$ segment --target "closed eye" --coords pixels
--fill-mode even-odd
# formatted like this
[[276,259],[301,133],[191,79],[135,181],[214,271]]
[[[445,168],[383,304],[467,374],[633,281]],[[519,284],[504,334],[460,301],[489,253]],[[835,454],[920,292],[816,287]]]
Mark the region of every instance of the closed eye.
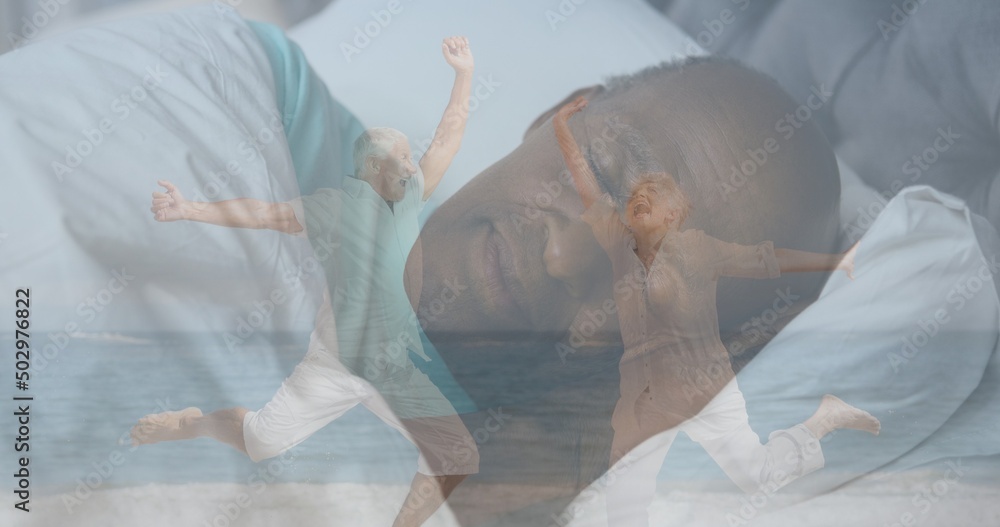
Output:
[[616,190],[616,186],[612,184],[611,179],[606,176],[599,167],[592,155],[588,150],[586,157],[588,163],[599,185],[604,192],[612,198],[616,205],[620,207],[629,200],[629,196],[620,194]]
[[614,196],[614,193],[608,180],[595,161],[591,151],[588,150],[585,156],[586,160],[600,187],[607,193]]

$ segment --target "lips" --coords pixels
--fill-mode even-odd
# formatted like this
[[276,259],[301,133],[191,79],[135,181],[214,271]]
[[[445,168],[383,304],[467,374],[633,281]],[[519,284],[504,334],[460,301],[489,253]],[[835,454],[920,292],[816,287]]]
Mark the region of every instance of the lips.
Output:
[[652,211],[648,203],[643,202],[639,202],[633,206],[633,216],[637,217],[642,214],[647,215]]

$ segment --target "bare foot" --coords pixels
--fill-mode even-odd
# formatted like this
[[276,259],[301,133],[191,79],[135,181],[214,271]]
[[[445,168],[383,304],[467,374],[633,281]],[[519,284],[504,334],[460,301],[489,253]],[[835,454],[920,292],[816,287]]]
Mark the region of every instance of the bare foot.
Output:
[[833,395],[828,394],[823,397],[819,408],[806,424],[813,432],[819,438],[834,430],[844,428],[853,429],[868,432],[874,435],[878,435],[880,431],[880,422],[869,413],[853,406]]
[[186,421],[203,415],[200,409],[193,407],[178,411],[171,411],[148,415],[140,419],[136,425],[132,427],[130,434],[133,445],[151,444],[164,441],[171,441],[195,438]]

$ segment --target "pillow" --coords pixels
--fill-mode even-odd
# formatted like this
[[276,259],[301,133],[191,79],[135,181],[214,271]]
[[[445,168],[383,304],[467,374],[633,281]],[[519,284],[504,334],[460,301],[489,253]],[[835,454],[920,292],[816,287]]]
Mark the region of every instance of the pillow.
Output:
[[[279,280],[312,253],[307,243],[287,237],[182,223],[156,224],[149,210],[157,179],[171,179],[189,199],[218,200],[244,196],[276,201],[298,197],[292,162],[281,125],[271,68],[259,40],[232,9],[214,5],[108,23],[38,41],[0,56],[0,71],[7,81],[0,85],[0,144],[4,150],[2,166],[10,186],[0,196],[0,227],[10,234],[4,249],[24,257],[2,259],[2,275],[37,285],[49,327],[63,328],[70,320],[80,329],[151,329],[236,328],[236,321],[255,300],[266,299],[279,282],[291,298],[302,293],[301,283],[285,284]],[[76,305],[106,285],[114,272],[140,277],[107,309],[81,309]],[[272,320],[280,327],[309,327],[313,318],[293,312],[287,320]]]
[[734,21],[719,38],[704,42],[714,52],[732,56],[775,77],[796,98],[804,103],[814,87],[824,85],[835,92],[834,101],[814,113],[815,120],[836,146],[838,154],[874,189],[891,197],[903,186],[926,184],[965,199],[974,213],[981,214],[1000,229],[1000,159],[997,155],[1000,133],[1000,44],[996,29],[1000,23],[1000,3],[990,1],[964,2],[958,6],[946,3],[855,0],[835,2],[749,2],[745,0],[677,0],[666,10],[680,26],[694,33],[704,30],[704,22],[725,7],[738,12]]
[[[792,484],[825,491],[892,462],[897,469],[950,456],[1000,453],[1000,430],[993,419],[967,419],[966,413],[980,414],[983,407],[1000,405],[996,352],[1000,327],[1000,304],[994,284],[998,270],[997,255],[985,256],[973,227],[973,219],[963,201],[925,186],[907,188],[891,200],[861,240],[856,259],[855,281],[838,272],[829,280],[817,301],[787,325],[738,376],[753,427],[763,436],[802,421],[816,410],[822,394],[831,393],[875,415],[883,423],[880,436],[845,430],[823,442],[827,468]],[[978,436],[973,449],[970,442],[927,442],[928,436]]]

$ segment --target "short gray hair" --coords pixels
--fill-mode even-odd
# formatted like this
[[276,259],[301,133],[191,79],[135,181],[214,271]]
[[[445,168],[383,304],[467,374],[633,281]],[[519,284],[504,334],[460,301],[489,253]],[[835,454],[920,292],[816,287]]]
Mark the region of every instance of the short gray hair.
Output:
[[387,156],[398,141],[407,141],[406,135],[396,129],[385,127],[375,127],[365,131],[355,141],[353,155],[354,159],[355,177],[364,180],[368,174],[364,164],[369,157],[374,156],[381,159]]

